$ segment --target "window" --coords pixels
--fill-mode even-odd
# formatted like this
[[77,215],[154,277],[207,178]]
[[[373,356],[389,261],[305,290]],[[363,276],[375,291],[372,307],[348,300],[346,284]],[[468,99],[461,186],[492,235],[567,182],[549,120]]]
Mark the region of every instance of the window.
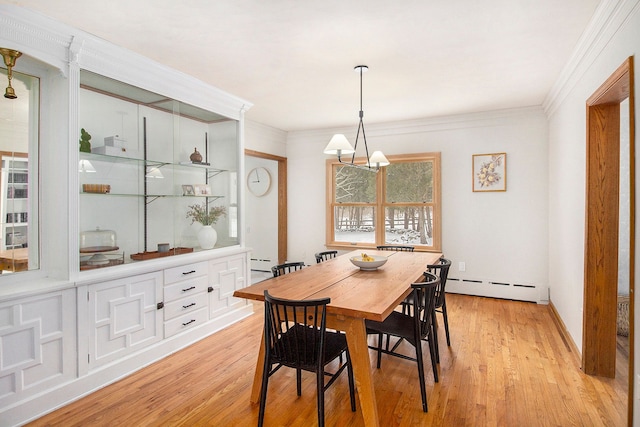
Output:
[[416,246],[416,250],[441,250],[440,175],[440,153],[423,153],[419,154],[389,156],[390,165],[382,168],[377,174],[369,171],[350,167],[331,160],[327,162],[327,201],[327,247],[373,247],[384,244],[400,244]]

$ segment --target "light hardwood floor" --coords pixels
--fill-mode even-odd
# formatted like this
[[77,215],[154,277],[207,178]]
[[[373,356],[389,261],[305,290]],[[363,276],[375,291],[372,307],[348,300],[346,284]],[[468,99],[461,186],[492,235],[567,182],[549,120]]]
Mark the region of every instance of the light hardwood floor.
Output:
[[[383,356],[382,369],[376,370],[374,352],[370,354],[381,426],[626,426],[626,367],[621,366],[617,379],[590,377],[580,371],[576,356],[561,338],[547,305],[447,294],[452,342],[451,348],[446,346],[443,326],[440,320],[440,382],[434,384],[425,343],[427,386],[429,413],[422,413],[416,367],[414,362]],[[254,426],[257,422],[258,406],[248,403],[262,327],[261,305],[256,305],[258,311],[247,319],[30,424],[30,426]],[[265,421],[267,426],[311,426],[317,424],[313,374],[303,375],[303,392],[301,398],[296,397],[295,376],[291,369],[278,371],[270,380]],[[355,413],[350,412],[346,374],[326,392],[326,426],[363,426],[359,405]],[[618,364],[625,364],[624,358],[618,358]]]

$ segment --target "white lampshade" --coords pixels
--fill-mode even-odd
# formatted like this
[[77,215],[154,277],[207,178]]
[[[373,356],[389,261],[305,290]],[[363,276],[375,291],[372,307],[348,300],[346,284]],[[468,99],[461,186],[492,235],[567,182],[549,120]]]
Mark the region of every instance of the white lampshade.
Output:
[[329,143],[324,150],[324,154],[337,155],[347,154],[351,154],[355,152],[355,151],[347,139],[344,134],[334,134]]
[[369,159],[369,164],[376,167],[381,167],[389,165],[390,163],[383,153],[380,151],[374,151]]
[[89,160],[84,159],[79,161],[79,172],[82,173],[94,173],[97,171],[96,170],[93,166]]

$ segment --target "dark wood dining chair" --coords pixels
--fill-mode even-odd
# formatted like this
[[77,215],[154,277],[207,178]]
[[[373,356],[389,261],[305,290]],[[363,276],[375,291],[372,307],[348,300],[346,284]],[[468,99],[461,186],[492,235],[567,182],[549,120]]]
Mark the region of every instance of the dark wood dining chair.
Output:
[[[424,282],[412,284],[412,302],[413,306],[410,314],[394,311],[382,322],[366,320],[367,334],[378,334],[377,347],[370,347],[377,351],[377,367],[381,368],[381,353],[414,361],[417,363],[423,411],[428,412],[422,345],[422,340],[428,340],[434,379],[438,383],[433,324],[436,292],[440,279],[432,273],[424,272]],[[397,351],[398,345],[405,340],[415,348],[415,358]],[[393,336],[399,338],[398,342],[390,349],[382,348],[383,335]]]
[[[446,302],[446,294],[445,290],[447,281],[448,274],[452,261],[445,258],[440,258],[437,264],[429,265],[427,271],[431,272],[439,277],[440,283],[436,291],[436,299],[434,307],[434,313],[441,313],[443,317],[447,346],[451,345]],[[437,319],[434,318],[434,339],[436,354],[436,360],[439,364],[438,328]]]
[[336,257],[337,255],[337,251],[335,250],[331,250],[333,251],[326,251],[315,253],[316,262],[319,263],[323,262]]
[[[269,378],[283,366],[296,369],[297,395],[301,396],[301,371],[308,371],[316,374],[318,425],[324,427],[324,393],[345,369],[347,370],[350,395],[351,411],[356,411],[353,373],[345,334],[326,330],[326,307],[330,302],[330,298],[297,301],[272,297],[265,289],[264,294],[265,303],[264,330],[264,365],[261,389],[258,426],[263,426]],[[337,370],[333,373],[325,371],[327,365],[343,354],[346,353],[346,362],[340,364]],[[325,384],[325,376],[330,378]]]
[[[436,299],[434,307],[434,342],[436,358],[436,362],[440,363],[439,354],[438,329],[437,318],[435,317],[435,313],[441,313],[443,316],[443,320],[446,336],[447,346],[450,346],[450,337],[446,304],[446,292],[445,292],[449,269],[451,265],[451,261],[445,258],[441,257],[436,264],[428,265],[426,270],[440,278],[440,282],[436,290]],[[408,313],[412,308],[413,300],[413,294],[411,294],[401,303],[402,307],[403,313]]]
[[273,266],[271,269],[274,278],[288,273],[302,269],[305,265],[304,262],[288,262],[290,263],[285,263]]
[[415,247],[414,246],[402,245],[380,245],[376,247],[377,250],[396,251],[401,251],[414,252]]

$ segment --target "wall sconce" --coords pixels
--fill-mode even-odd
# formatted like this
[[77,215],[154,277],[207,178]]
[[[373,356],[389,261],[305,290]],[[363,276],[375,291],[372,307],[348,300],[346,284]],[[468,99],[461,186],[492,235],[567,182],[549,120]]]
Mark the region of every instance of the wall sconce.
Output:
[[96,170],[93,166],[89,160],[84,159],[79,161],[79,172],[82,173],[94,173],[97,171]]
[[145,176],[146,178],[159,179],[163,179],[164,177],[162,173],[159,168],[160,167],[151,167],[148,171]]
[[4,48],[0,48],[0,54],[3,56],[4,62],[7,68],[8,80],[8,86],[5,92],[4,97],[10,99],[16,99],[17,97],[15,91],[11,85],[12,75],[12,69],[15,65],[16,59],[22,55],[22,53],[18,51],[10,49]]

